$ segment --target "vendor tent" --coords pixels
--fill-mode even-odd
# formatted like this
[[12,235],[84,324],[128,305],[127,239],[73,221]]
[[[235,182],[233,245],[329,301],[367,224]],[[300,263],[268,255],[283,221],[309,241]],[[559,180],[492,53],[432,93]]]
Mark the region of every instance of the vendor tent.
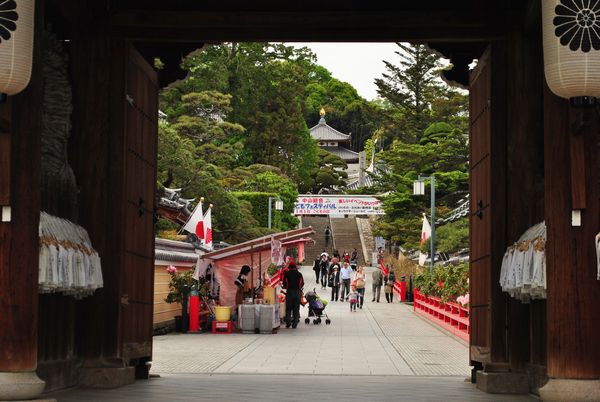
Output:
[[224,306],[234,306],[236,289],[234,282],[242,266],[247,265],[252,268],[250,276],[250,283],[255,287],[259,284],[262,275],[271,263],[271,239],[282,241],[282,245],[295,246],[301,243],[313,241],[306,236],[314,234],[312,227],[307,227],[265,236],[205,254],[201,258],[212,263],[218,281],[220,285],[220,304]]

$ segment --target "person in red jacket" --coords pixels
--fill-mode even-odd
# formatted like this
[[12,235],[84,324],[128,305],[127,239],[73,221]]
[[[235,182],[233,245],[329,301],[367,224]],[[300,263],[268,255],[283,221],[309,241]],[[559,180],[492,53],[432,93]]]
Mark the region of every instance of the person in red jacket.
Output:
[[286,324],[286,328],[296,328],[300,318],[300,304],[304,283],[302,274],[298,270],[295,262],[291,262],[288,267],[288,268],[284,273],[282,283],[282,287],[286,289],[286,315],[285,320]]

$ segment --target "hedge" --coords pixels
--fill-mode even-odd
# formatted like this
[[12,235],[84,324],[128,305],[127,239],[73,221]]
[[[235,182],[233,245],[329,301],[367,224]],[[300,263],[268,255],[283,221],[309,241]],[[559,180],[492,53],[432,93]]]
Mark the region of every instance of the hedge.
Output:
[[[249,201],[252,206],[252,215],[258,222],[261,227],[268,227],[268,202],[269,197],[278,198],[277,193],[261,192],[252,192],[243,191],[239,192],[234,192],[231,194],[239,200]],[[272,199],[272,228],[280,228],[281,224],[281,212],[275,210],[275,203]]]

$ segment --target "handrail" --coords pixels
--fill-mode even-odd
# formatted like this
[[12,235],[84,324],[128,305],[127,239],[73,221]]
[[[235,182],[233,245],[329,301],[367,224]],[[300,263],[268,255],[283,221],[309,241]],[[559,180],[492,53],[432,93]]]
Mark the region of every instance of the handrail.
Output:
[[337,250],[337,248],[335,242],[335,238],[332,221],[331,219],[331,215],[328,215],[330,231],[331,241],[333,243],[331,243],[333,247],[332,248],[333,251]]
[[413,292],[414,296],[414,302],[413,307],[414,311],[435,324],[443,328],[464,340],[468,342],[470,334],[470,309],[453,302],[443,302],[439,297],[427,296],[421,293],[416,287]]

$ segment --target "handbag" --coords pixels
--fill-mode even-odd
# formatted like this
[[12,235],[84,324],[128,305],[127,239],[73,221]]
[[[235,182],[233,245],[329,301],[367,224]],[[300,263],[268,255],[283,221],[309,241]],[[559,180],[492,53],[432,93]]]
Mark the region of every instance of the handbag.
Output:
[[357,289],[361,289],[365,287],[365,283],[364,279],[358,278],[360,279],[357,279],[355,284]]

